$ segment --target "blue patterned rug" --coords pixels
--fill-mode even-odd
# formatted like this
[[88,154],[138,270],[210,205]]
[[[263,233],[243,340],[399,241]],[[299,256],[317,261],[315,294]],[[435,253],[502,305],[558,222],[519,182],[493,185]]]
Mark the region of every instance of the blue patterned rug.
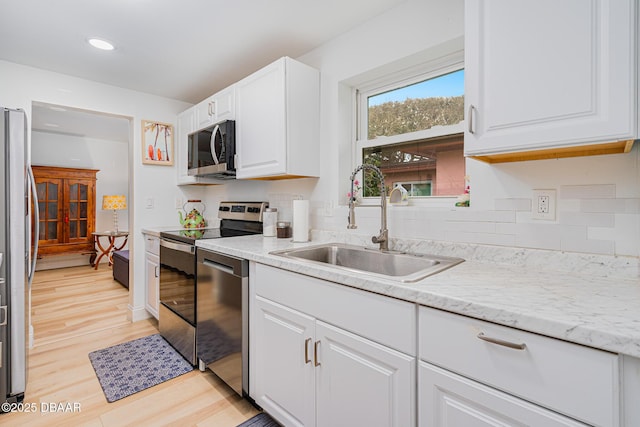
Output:
[[89,357],[108,402],[113,402],[193,370],[192,366],[158,334],[148,336],[89,353]]

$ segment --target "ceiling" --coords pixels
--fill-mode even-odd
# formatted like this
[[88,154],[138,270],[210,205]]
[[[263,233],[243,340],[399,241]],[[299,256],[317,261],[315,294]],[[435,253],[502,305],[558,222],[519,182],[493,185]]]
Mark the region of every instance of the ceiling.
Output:
[[[298,57],[407,0],[103,0],[0,0],[0,59],[195,104],[282,56]],[[51,114],[63,117],[83,112],[73,111],[61,112],[36,104],[33,113],[34,129],[102,138],[91,134],[96,124],[81,129],[68,128],[81,117],[67,120],[57,128],[38,128],[40,122],[54,124]],[[91,36],[110,40],[117,48],[112,51],[99,51],[86,42]]]

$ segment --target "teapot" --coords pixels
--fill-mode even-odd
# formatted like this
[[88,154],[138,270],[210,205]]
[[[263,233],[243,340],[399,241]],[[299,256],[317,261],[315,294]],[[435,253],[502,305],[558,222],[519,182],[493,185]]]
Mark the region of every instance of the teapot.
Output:
[[[206,222],[204,216],[205,207],[204,203],[200,200],[189,200],[183,205],[183,209],[186,214],[183,219],[183,212],[179,212],[179,220],[182,226],[187,229],[197,229],[206,227]],[[189,204],[193,204],[198,203],[201,205],[202,213],[198,211],[195,207],[191,209],[187,214],[186,206]]]

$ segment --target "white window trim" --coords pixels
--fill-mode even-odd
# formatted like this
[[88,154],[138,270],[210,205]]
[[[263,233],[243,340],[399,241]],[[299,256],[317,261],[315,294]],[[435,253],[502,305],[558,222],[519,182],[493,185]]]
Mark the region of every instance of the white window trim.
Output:
[[[363,108],[367,103],[368,97],[401,87],[406,86],[465,68],[464,67],[464,52],[460,50],[449,55],[444,56],[374,80],[354,89],[353,93],[356,109],[356,125],[355,140],[352,145],[354,151],[352,168],[354,169],[362,163],[362,149],[376,146],[387,145],[460,133],[464,133],[464,122],[448,126],[436,126],[429,129],[399,135],[379,137],[371,140],[365,138],[361,140],[360,135],[367,136],[368,108]],[[446,207],[453,206],[458,195],[446,196],[410,197],[409,204],[414,206],[435,207]],[[379,204],[378,197],[363,197],[360,206],[375,206]],[[361,171],[356,179],[363,181]]]

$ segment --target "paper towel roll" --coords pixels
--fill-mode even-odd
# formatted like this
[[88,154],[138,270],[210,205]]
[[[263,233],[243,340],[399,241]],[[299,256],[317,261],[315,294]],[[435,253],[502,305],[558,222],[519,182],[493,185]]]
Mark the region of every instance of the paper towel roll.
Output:
[[309,200],[293,200],[293,242],[307,242],[309,239]]

